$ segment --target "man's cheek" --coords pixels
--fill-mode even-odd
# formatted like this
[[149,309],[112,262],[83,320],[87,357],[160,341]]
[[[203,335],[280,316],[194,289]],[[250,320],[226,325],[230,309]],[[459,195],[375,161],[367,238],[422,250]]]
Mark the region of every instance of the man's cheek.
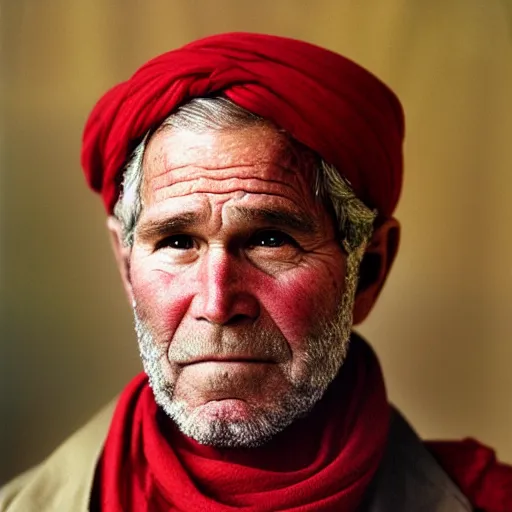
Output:
[[325,276],[304,273],[287,280],[272,288],[267,287],[264,293],[266,307],[279,329],[288,340],[301,339],[313,334],[321,321],[331,316],[335,309],[333,304],[341,294],[341,287],[331,279],[325,279]]
[[180,284],[179,279],[172,275],[161,272],[153,272],[143,278],[134,275],[133,284],[133,291],[136,302],[136,309],[140,319],[146,323],[157,336],[168,336],[174,333],[189,307],[191,299],[190,290]]

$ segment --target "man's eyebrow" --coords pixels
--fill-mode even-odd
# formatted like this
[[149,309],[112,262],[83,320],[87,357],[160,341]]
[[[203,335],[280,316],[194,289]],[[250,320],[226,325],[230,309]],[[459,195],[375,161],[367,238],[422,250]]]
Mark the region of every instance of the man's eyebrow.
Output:
[[268,224],[285,229],[290,229],[302,233],[308,233],[317,232],[319,229],[318,223],[310,216],[302,212],[295,212],[285,209],[255,208],[238,207],[233,207],[234,213],[246,222]]
[[144,240],[163,237],[173,232],[185,230],[201,222],[201,217],[198,213],[190,212],[184,212],[173,216],[157,220],[148,220],[138,225],[136,229],[137,236]]

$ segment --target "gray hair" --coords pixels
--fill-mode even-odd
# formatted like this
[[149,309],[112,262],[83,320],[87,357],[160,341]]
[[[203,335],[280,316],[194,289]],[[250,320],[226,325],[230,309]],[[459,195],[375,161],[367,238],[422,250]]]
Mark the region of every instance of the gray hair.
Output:
[[[366,206],[355,195],[348,181],[342,177],[336,168],[320,159],[316,171],[314,186],[314,193],[335,215],[342,245],[349,254],[355,251],[361,256],[372,234],[373,226],[377,213]],[[259,125],[269,125],[268,121],[245,110],[224,97],[213,97],[211,98],[196,98],[183,105],[165,119],[157,131],[167,128],[188,130],[200,133],[209,130],[239,129]],[[124,244],[129,247],[133,244],[135,228],[142,210],[141,190],[143,174],[143,159],[148,141],[152,133],[149,131],[133,152],[124,172],[122,186],[122,191],[114,209],[114,215],[121,222]]]

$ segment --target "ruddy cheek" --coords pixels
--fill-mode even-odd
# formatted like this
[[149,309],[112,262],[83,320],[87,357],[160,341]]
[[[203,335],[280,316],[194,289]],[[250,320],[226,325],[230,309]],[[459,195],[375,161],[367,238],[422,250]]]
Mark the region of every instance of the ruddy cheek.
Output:
[[311,334],[313,330],[323,318],[332,314],[336,306],[335,302],[340,293],[335,282],[327,276],[303,274],[278,285],[262,287],[266,296],[264,301],[272,318],[284,335],[289,341],[301,339]]
[[190,302],[190,288],[185,287],[176,276],[160,271],[152,271],[148,275],[140,276],[134,276],[133,283],[133,290],[137,305],[137,312],[139,316],[152,330],[156,336],[161,335],[168,336],[174,332],[188,309]]

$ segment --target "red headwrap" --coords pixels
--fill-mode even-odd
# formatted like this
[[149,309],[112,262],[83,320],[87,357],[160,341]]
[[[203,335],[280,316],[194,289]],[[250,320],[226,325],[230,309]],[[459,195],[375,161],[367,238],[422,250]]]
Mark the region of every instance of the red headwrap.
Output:
[[155,58],[144,65],[128,80],[114,87],[99,100],[88,119],[83,136],[82,163],[89,185],[102,195],[106,210],[111,213],[119,195],[120,176],[131,152],[148,130],[157,127],[172,111],[192,98],[223,94],[238,105],[273,122],[335,166],[351,184],[357,196],[371,208],[376,208],[381,216],[391,216],[400,195],[402,176],[402,144],[404,133],[403,112],[398,99],[381,81],[364,69],[343,56],[301,41],[274,36],[243,33],[232,33],[205,38]]

